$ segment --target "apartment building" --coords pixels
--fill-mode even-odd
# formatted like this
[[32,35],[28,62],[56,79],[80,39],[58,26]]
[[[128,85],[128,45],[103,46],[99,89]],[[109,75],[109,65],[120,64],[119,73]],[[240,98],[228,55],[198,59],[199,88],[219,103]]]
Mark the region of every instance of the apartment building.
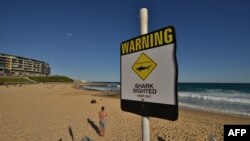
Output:
[[41,61],[24,57],[23,57],[12,55],[1,53],[0,54],[0,76],[46,76],[50,75],[50,67],[48,63]]

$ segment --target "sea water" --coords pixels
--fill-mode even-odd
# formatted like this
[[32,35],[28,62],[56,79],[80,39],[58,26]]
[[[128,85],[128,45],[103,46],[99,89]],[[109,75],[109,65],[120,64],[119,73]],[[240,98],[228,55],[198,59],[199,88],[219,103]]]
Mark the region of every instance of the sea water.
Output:
[[178,97],[179,105],[186,107],[203,110],[208,111],[213,111],[215,112],[231,114],[231,115],[250,116],[250,84],[242,83],[180,83],[178,86]]
[[[250,117],[250,83],[178,83],[178,97],[179,105],[184,107],[202,110],[206,111],[210,111],[227,114],[234,115],[245,116]],[[97,90],[108,91],[120,91],[120,82],[99,82],[97,83],[92,83],[91,85],[85,86],[84,85],[85,89]]]
[[107,91],[120,91],[120,82],[88,82],[86,86],[85,84],[83,87],[85,89],[92,90]]

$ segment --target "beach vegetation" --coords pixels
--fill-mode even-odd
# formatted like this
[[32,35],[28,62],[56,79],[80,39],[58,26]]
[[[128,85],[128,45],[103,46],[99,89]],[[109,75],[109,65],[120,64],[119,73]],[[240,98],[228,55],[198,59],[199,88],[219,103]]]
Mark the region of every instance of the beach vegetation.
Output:
[[60,76],[56,75],[54,76],[38,76],[22,77],[1,77],[0,80],[0,85],[11,84],[26,84],[43,83],[56,82],[60,82],[65,83],[74,82],[74,80],[70,78],[65,76]]
[[30,79],[37,82],[43,82],[41,83],[48,82],[73,82],[74,80],[70,78],[65,76],[60,76],[57,75],[53,76],[33,76],[28,78]]
[[28,83],[32,83],[30,81],[24,78],[18,77],[2,77],[4,78],[0,78],[0,85],[9,84],[15,84]]

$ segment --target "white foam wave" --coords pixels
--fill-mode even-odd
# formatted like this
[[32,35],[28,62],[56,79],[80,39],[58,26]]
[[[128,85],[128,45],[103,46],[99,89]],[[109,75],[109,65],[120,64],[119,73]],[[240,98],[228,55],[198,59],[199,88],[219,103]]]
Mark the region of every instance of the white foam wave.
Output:
[[108,89],[104,87],[98,87],[88,86],[84,86],[85,89],[94,90],[104,91]]
[[94,90],[103,91],[114,91],[121,90],[119,88],[110,86],[104,87],[106,86],[83,86],[84,89]]
[[120,85],[116,84],[109,84],[106,86],[111,87],[115,87],[120,88]]
[[216,93],[218,94],[214,93],[199,93],[183,92],[179,92],[179,97],[186,98],[191,98],[204,100],[208,100],[222,102],[238,103],[243,104],[250,104],[250,95],[248,94],[228,94]]
[[233,115],[243,116],[250,117],[250,113],[244,112],[242,112],[230,110],[223,109],[225,110],[219,109],[217,109],[205,107],[198,105],[189,104],[181,102],[179,102],[179,105],[184,107],[192,109],[196,109],[204,111],[208,111],[217,113],[221,113]]

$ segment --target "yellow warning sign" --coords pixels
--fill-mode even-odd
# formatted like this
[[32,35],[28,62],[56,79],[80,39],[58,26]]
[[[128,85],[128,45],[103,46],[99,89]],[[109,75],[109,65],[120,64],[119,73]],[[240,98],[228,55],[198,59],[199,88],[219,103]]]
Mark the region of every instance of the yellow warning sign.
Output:
[[132,70],[143,80],[145,80],[155,68],[157,65],[151,58],[144,53],[142,53],[136,61],[132,67]]

